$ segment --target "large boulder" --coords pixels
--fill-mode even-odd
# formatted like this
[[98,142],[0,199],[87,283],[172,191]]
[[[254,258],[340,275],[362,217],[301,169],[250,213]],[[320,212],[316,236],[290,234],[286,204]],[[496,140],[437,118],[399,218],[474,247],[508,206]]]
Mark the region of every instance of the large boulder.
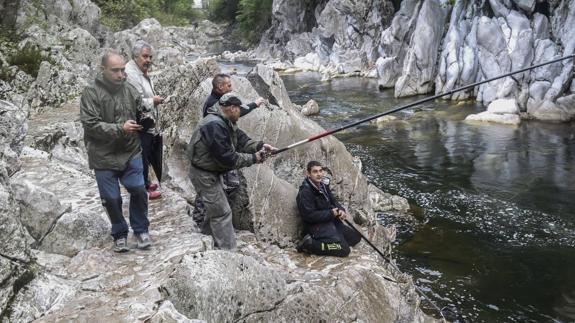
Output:
[[208,252],[184,257],[171,275],[165,286],[171,301],[178,311],[191,318],[196,318],[212,322],[226,322],[244,320],[251,315],[260,312],[273,310],[277,304],[282,302],[286,296],[286,283],[281,273],[264,265],[259,263],[253,258],[225,251],[210,251]]
[[[50,192],[53,200],[51,207],[53,209],[51,218],[46,218],[44,224],[38,223],[29,226],[32,232],[39,236],[39,249],[53,253],[72,256],[85,249],[100,246],[111,241],[110,234],[110,223],[100,201],[96,183],[92,176],[67,165],[63,162],[56,159],[51,161],[48,154],[39,150],[28,149],[21,157],[23,165],[20,171],[13,176],[13,180],[22,183],[30,183]],[[33,215],[36,210],[27,206],[24,210]],[[58,204],[66,206],[64,211]],[[21,199],[25,206],[26,199]],[[44,174],[53,174],[48,177]]]
[[43,273],[36,276],[34,279],[27,283],[26,288],[21,291],[15,298],[11,307],[8,319],[13,322],[31,322],[54,311],[58,311],[76,295],[76,288],[73,283],[61,278],[48,274]]
[[14,193],[15,198],[20,204],[20,221],[24,226],[32,237],[37,241],[41,241],[52,228],[56,222],[65,212],[69,211],[69,206],[62,205],[55,194],[41,187],[34,185],[26,180],[21,182],[13,183],[11,187]]
[[[418,309],[419,299],[409,278],[388,270],[374,259],[361,253],[347,259],[300,257],[273,249],[264,253],[254,248],[246,248],[239,254],[222,251],[215,251],[185,256],[163,286],[169,300],[179,312],[191,318],[196,318],[211,322],[237,321],[242,322],[294,322],[298,321],[315,322],[389,322],[393,321],[408,322],[434,322],[432,318],[426,316]],[[290,273],[286,275],[280,269],[290,267]],[[221,263],[227,264],[221,268]]]

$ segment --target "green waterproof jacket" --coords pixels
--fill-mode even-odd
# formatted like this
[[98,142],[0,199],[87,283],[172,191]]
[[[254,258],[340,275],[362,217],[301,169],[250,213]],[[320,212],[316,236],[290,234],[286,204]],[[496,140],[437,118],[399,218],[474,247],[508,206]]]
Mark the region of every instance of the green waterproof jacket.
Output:
[[252,140],[234,123],[225,118],[221,111],[219,104],[209,107],[207,116],[201,120],[194,132],[187,148],[190,161],[192,166],[206,171],[218,173],[223,173],[233,169],[237,169],[253,165],[256,161],[255,153],[262,148],[264,142]]
[[80,110],[80,119],[84,129],[84,139],[88,154],[89,167],[93,169],[124,170],[129,160],[137,156],[141,151],[139,135],[137,133],[129,134],[123,130],[123,124],[128,120],[137,120],[137,116],[143,111],[141,96],[133,86],[126,82],[119,86],[107,82],[100,73],[94,81],[85,88],[81,97]]

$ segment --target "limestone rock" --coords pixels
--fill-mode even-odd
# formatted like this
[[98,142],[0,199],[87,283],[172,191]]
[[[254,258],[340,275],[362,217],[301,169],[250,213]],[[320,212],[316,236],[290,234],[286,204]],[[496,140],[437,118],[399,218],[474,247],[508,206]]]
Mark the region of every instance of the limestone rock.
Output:
[[534,11],[536,3],[536,0],[514,0],[514,1],[518,8],[530,14],[531,13]]
[[421,1],[417,0],[407,0],[401,2],[399,11],[394,16],[389,27],[382,32],[379,48],[379,57],[376,62],[376,67],[378,75],[378,83],[381,88],[392,88],[401,74],[402,69],[409,45],[410,39],[417,22],[421,5]]
[[303,115],[307,116],[312,115],[319,114],[320,110],[320,108],[318,104],[315,100],[311,99],[302,107],[301,112]]
[[514,99],[499,99],[490,103],[488,107],[487,111],[494,114],[517,114],[519,111],[516,100]]
[[171,275],[165,286],[170,300],[180,312],[189,317],[202,319],[211,322],[224,322],[236,320],[243,320],[256,313],[273,310],[277,304],[283,301],[287,293],[285,281],[280,273],[257,262],[253,258],[225,251],[210,251],[205,253],[184,257]]
[[256,91],[263,97],[268,99],[271,104],[282,107],[291,107],[292,103],[286,90],[283,81],[275,71],[270,67],[259,63],[247,76],[248,80],[252,83]]
[[103,212],[98,213],[77,211],[77,213],[64,213],[56,223],[52,231],[46,235],[40,247],[43,250],[52,253],[60,254],[68,256],[73,256],[82,250],[102,246],[106,243],[111,243],[110,230],[111,226],[107,217]]
[[319,71],[329,77],[333,77],[339,74],[352,74],[368,71],[377,59],[381,33],[392,13],[392,4],[385,0],[373,0],[362,2],[356,2],[344,0],[334,0],[318,2],[304,1],[283,0],[274,2],[273,7],[272,25],[262,39],[255,55],[261,58],[288,60],[297,68],[302,69]]
[[69,210],[69,206],[62,205],[55,194],[41,187],[34,185],[27,181],[17,182],[11,185],[15,198],[20,204],[20,221],[24,226],[32,237],[37,241],[41,241],[62,214]]
[[200,323],[207,322],[203,320],[190,319],[177,311],[174,306],[172,302],[168,300],[162,302],[159,308],[155,314],[150,318],[149,318],[148,322],[153,323]]
[[30,322],[54,311],[60,310],[76,293],[76,289],[74,285],[61,278],[47,274],[42,273],[29,283],[15,299],[11,308],[10,321],[17,322]]
[[517,125],[521,123],[520,117],[516,114],[497,114],[486,111],[476,114],[472,114],[467,116],[465,120],[467,121],[471,121],[490,122],[511,125]]
[[151,44],[154,48],[158,57],[154,61],[156,68],[172,67],[170,61],[184,61],[184,55],[197,54],[207,54],[209,44],[223,40],[222,35],[223,31],[222,27],[213,23],[206,21],[187,27],[162,27],[160,23],[154,18],[149,18],[143,20],[137,25],[131,29],[117,32],[107,39],[107,47],[115,48],[124,53],[126,56],[131,58],[131,50],[136,41],[141,39]]
[[420,10],[416,27],[411,40],[411,46],[407,53],[403,66],[402,75],[397,81],[395,88],[395,96],[398,97],[427,93],[433,89],[432,82],[434,80],[436,71],[436,61],[440,43],[443,35],[443,26],[446,15],[446,9],[442,7],[440,1],[436,0],[427,0],[423,2]]

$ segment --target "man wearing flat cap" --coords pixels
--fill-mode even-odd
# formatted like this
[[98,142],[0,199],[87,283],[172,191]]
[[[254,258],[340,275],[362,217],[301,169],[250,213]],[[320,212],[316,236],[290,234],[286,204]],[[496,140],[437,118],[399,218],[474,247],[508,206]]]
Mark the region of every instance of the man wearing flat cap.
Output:
[[191,163],[190,172],[190,178],[206,209],[206,217],[201,228],[203,233],[212,235],[216,248],[231,250],[236,249],[236,239],[232,221],[232,212],[222,184],[221,175],[233,169],[239,169],[263,162],[265,158],[265,153],[277,149],[270,145],[250,138],[235,124],[240,118],[242,102],[236,94],[231,92],[223,95],[216,104],[209,108],[206,117],[201,120],[194,132],[188,146],[188,154]]

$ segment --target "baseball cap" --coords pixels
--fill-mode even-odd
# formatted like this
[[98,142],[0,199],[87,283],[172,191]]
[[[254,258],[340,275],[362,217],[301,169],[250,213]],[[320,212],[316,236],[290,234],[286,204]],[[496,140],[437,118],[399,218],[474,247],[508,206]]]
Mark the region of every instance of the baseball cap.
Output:
[[246,109],[250,109],[249,108],[248,106],[243,104],[241,100],[237,94],[232,92],[231,92],[224,94],[219,100],[219,105],[222,106],[232,106],[230,105],[240,106]]

